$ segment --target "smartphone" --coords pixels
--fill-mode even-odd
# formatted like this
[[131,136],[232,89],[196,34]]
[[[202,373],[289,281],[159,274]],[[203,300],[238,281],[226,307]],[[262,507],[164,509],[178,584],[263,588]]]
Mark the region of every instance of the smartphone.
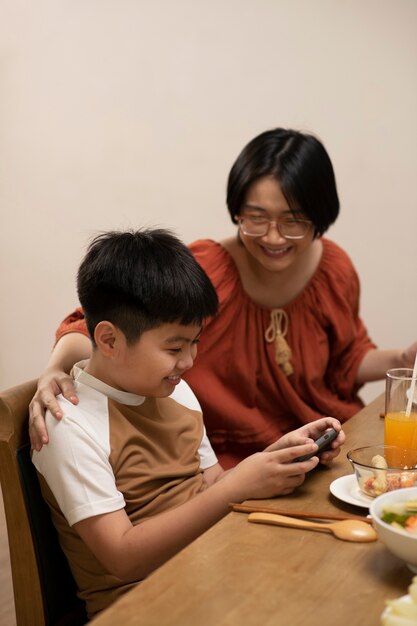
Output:
[[291,462],[299,462],[307,460],[314,456],[318,455],[329,447],[331,442],[338,436],[339,432],[335,429],[331,429],[325,433],[314,442],[318,445],[318,449],[314,452],[296,458]]

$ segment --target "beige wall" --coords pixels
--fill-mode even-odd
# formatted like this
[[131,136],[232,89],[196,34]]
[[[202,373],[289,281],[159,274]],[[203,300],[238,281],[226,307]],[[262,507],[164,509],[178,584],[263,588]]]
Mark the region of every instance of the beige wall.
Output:
[[[349,252],[359,270],[363,287],[362,312],[373,339],[386,347],[405,345],[417,337],[417,217],[417,1],[411,0],[150,0],[3,0],[0,5],[0,197],[1,327],[0,388],[37,375],[46,362],[57,322],[77,303],[73,278],[88,239],[98,230],[144,225],[172,226],[187,242],[201,236],[221,238],[234,232],[225,212],[224,192],[228,170],[243,145],[258,132],[279,125],[313,131],[325,142],[335,167],[342,206],[341,216],[329,234]],[[368,398],[381,387],[370,386]]]

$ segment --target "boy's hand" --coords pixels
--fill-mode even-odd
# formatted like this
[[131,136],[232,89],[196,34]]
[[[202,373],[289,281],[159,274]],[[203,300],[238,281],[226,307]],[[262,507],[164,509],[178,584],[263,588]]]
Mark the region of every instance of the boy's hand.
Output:
[[47,408],[57,420],[62,419],[62,412],[56,398],[56,396],[62,393],[64,397],[74,404],[78,404],[78,398],[75,392],[73,381],[70,376],[63,371],[54,369],[55,370],[47,370],[39,377],[37,390],[29,406],[29,432],[32,449],[40,450],[44,444],[48,443],[48,436],[45,421],[45,415]]
[[300,445],[304,443],[313,442],[330,429],[333,428],[339,432],[338,437],[330,444],[330,448],[320,454],[320,462],[325,465],[330,463],[340,452],[341,447],[345,440],[345,435],[342,430],[340,422],[336,419],[331,417],[326,417],[307,424],[285,435],[267,448],[266,451],[270,451],[282,449],[293,446]]
[[291,463],[296,457],[313,452],[318,447],[310,442],[279,450],[261,452],[252,455],[227,472],[222,480],[228,481],[232,491],[231,496],[237,501],[242,501],[251,498],[268,498],[291,493],[304,482],[305,474],[317,466],[319,460],[316,455],[307,461]]

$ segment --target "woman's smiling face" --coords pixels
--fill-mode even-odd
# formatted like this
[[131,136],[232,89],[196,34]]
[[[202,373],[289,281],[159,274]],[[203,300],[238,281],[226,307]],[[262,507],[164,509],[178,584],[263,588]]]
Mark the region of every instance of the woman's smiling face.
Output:
[[245,235],[240,226],[240,238],[249,255],[265,269],[272,272],[280,272],[290,267],[311,245],[314,239],[314,226],[309,227],[306,235],[300,239],[288,239],[282,236],[279,231],[279,221],[296,219],[307,220],[304,214],[291,210],[276,179],[270,176],[266,176],[258,179],[250,186],[240,213],[240,217],[261,217],[270,220],[278,220],[278,228],[276,223],[270,224],[267,232],[262,236],[255,236]]

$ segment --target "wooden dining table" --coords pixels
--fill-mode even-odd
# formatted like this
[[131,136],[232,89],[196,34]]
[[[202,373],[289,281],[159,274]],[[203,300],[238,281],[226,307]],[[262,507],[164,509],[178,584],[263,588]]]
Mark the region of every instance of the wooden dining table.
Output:
[[[368,543],[352,543],[337,539],[329,533],[249,523],[247,514],[231,511],[227,516],[93,620],[94,626],[139,626],[372,626],[379,626],[386,599],[398,597],[406,593],[413,574],[402,561],[390,553],[380,541]],[[341,453],[330,467],[321,466],[308,475],[303,485],[291,495],[268,500],[249,501],[245,504],[347,515],[367,515],[368,510],[348,503],[331,494],[330,485],[336,478],[353,473],[346,452],[355,447],[383,443],[383,397],[381,396],[344,424],[346,442]]]

